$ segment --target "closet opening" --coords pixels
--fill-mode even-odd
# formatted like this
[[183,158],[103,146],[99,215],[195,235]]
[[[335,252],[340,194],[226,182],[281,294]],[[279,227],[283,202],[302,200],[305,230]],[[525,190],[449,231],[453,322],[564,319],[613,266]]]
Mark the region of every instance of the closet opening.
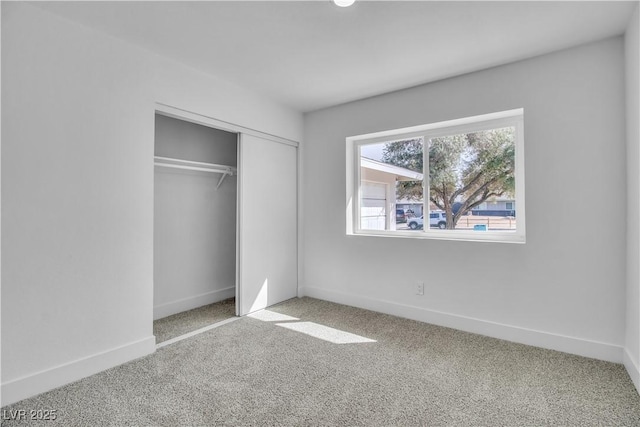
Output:
[[236,316],[236,282],[238,134],[162,115],[155,114],[154,179],[154,262],[153,330],[158,344]]

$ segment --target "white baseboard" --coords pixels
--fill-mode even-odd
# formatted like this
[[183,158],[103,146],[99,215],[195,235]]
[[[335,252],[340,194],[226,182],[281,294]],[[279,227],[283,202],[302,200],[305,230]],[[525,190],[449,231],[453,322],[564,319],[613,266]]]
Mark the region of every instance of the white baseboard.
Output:
[[2,406],[8,405],[67,384],[135,359],[145,356],[154,352],[156,348],[154,335],[141,340],[57,366],[52,368],[2,383]]
[[226,288],[205,293],[154,306],[153,311],[153,319],[156,320],[175,314],[227,299],[235,296],[235,286]]
[[623,363],[623,350],[622,346],[525,328],[469,317],[427,309],[419,307],[370,298],[311,286],[306,286],[299,289],[299,295],[320,299],[428,323],[514,342],[617,363]]
[[628,349],[625,347],[623,357],[623,363],[637,391],[640,393],[640,370],[637,365],[634,361],[630,354]]

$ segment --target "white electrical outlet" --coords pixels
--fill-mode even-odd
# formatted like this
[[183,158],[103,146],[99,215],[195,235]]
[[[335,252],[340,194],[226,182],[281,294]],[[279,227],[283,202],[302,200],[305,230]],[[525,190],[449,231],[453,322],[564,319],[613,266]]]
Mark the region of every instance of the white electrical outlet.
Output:
[[424,295],[424,282],[417,282],[416,285],[415,289],[416,295]]

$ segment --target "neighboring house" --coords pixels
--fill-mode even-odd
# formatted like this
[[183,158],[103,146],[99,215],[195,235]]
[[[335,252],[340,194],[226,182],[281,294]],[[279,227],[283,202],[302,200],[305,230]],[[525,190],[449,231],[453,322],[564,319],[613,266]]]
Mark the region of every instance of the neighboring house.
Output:
[[482,203],[471,211],[473,215],[500,216],[515,216],[516,208],[516,204],[515,199],[511,198],[495,198]]
[[[514,199],[508,198],[485,201],[473,209],[471,214],[475,215],[496,216],[515,216],[516,204]],[[420,217],[423,213],[423,203],[421,199],[416,201],[405,199],[396,200],[396,209],[410,210],[413,211],[414,215]],[[453,207],[454,213],[457,212],[461,203],[456,203]],[[430,207],[431,211],[440,210],[439,208],[432,204]]]
[[[398,209],[411,210],[414,216],[419,217],[423,215],[424,211],[424,204],[423,200],[415,200],[401,199],[396,202],[396,206]],[[436,211],[442,211],[439,207],[434,204],[430,202],[429,209],[431,212]],[[454,209],[455,212],[455,206]]]
[[412,211],[414,216],[420,217],[423,213],[423,200],[416,200],[400,199],[396,201],[396,209],[402,209],[406,212],[408,211]]
[[371,230],[396,230],[395,216],[396,202],[396,194],[395,187],[397,181],[423,181],[423,174],[411,170],[362,157],[361,162],[361,199],[360,203],[361,215],[361,228]]

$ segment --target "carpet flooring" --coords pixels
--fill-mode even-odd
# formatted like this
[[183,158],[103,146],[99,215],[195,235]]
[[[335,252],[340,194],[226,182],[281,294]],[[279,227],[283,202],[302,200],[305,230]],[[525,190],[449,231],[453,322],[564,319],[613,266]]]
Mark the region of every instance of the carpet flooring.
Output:
[[567,354],[508,342],[309,298],[290,300],[271,308],[261,316],[247,317],[162,348],[150,355],[10,406],[4,410],[57,410],[57,421],[47,422],[5,420],[2,425],[121,426],[493,426],[640,426],[640,399],[622,365]]
[[156,336],[156,343],[160,343],[184,334],[235,316],[235,298],[231,298],[222,301],[173,315],[154,321],[153,328],[154,335]]

